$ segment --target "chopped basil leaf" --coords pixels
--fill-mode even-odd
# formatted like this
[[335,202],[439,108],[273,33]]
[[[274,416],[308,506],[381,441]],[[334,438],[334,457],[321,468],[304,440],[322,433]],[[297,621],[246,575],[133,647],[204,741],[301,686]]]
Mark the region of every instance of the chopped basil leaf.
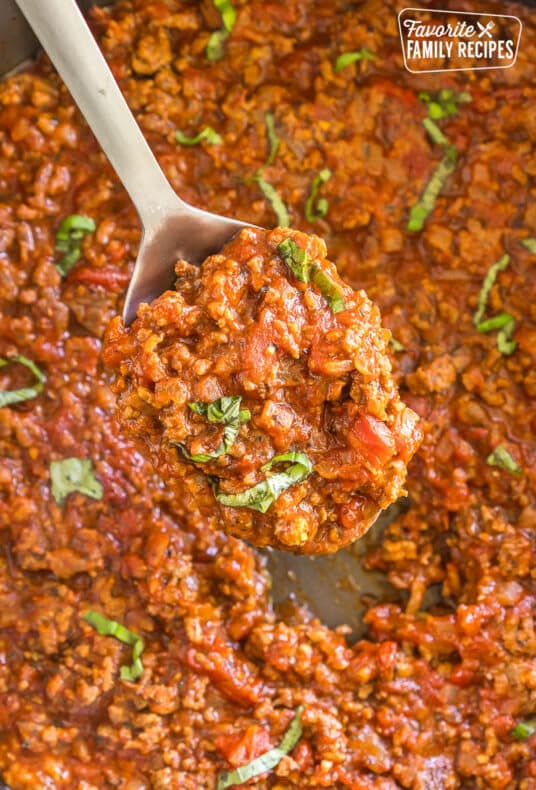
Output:
[[500,443],[486,459],[487,464],[491,466],[496,466],[501,468],[514,474],[521,474],[522,470],[512,457],[506,448]]
[[520,722],[512,729],[511,734],[513,737],[519,740],[525,740],[536,733],[536,719],[533,719]]
[[318,192],[322,183],[326,182],[332,177],[332,173],[330,169],[324,168],[317,174],[313,180],[311,190],[307,199],[305,209],[305,216],[308,222],[312,222],[319,218],[324,217],[327,213],[328,207],[328,203],[325,198],[317,199]]
[[207,60],[215,61],[223,58],[223,46],[233,29],[236,19],[236,11],[229,0],[213,0],[213,4],[221,14],[222,18],[223,28],[212,33],[207,44],[206,51]]
[[186,458],[198,463],[204,463],[216,459],[229,452],[237,437],[240,425],[250,420],[251,415],[248,409],[240,409],[241,396],[224,396],[210,403],[202,402],[191,402],[187,404],[191,410],[207,419],[211,424],[224,424],[223,438],[220,444],[213,452],[206,454],[189,454],[184,447],[180,445],[182,451]]
[[266,130],[270,148],[268,157],[266,161],[265,166],[272,164],[275,160],[278,150],[280,141],[275,129],[275,118],[273,112],[266,112],[265,117]]
[[440,129],[432,119],[427,117],[422,121],[423,125],[434,143],[440,145],[444,146],[448,146],[448,140]]
[[279,763],[283,757],[291,752],[299,741],[303,731],[301,720],[303,706],[299,706],[280,744],[254,759],[249,763],[230,771],[224,771],[219,775],[216,790],[226,790],[226,788],[242,784],[257,776],[274,769]]
[[87,234],[95,231],[96,227],[95,222],[87,216],[74,214],[63,219],[56,234],[56,243],[55,247],[56,251],[64,253],[61,259],[55,264],[56,268],[62,276],[66,275],[78,260],[81,254],[81,241]]
[[265,513],[284,491],[294,484],[301,482],[313,472],[313,466],[306,454],[299,452],[291,452],[274,456],[269,462],[261,467],[261,471],[265,472],[270,471],[275,464],[288,462],[292,464],[283,472],[276,473],[268,477],[263,481],[239,493],[224,493],[219,490],[219,480],[214,480],[212,485],[215,498],[224,505],[230,507],[243,507]]
[[6,359],[0,357],[0,368],[4,367],[12,363],[18,363],[23,365],[31,371],[36,379],[36,383],[32,386],[24,387],[14,390],[0,390],[0,408],[34,398],[43,390],[45,379],[44,375],[32,361],[21,355],[16,355]]
[[411,209],[407,229],[415,232],[423,229],[425,220],[432,212],[434,208],[436,200],[444,186],[448,178],[454,171],[456,165],[457,155],[456,149],[452,146],[447,146],[445,155],[437,167],[423,191],[418,202]]
[[57,504],[61,505],[65,499],[70,493],[79,492],[93,499],[102,499],[103,493],[103,487],[100,481],[96,478],[92,461],[88,459],[82,459],[74,457],[50,462],[50,474],[52,485],[52,494]]
[[394,351],[399,352],[403,351],[405,350],[405,346],[392,336],[389,340],[389,344],[393,349]]
[[277,218],[277,225],[280,227],[288,227],[290,224],[290,219],[288,211],[282,199],[274,187],[259,174],[258,174],[251,179],[257,184],[269,202]]
[[348,66],[356,62],[366,60],[373,61],[377,58],[371,51],[365,48],[359,49],[361,50],[344,53],[338,56],[335,62],[335,72],[339,72]]
[[473,323],[477,328],[482,321],[487,305],[488,298],[499,272],[505,270],[509,264],[510,260],[510,256],[506,254],[490,267],[485,277],[479,294],[477,306],[473,319]]
[[277,246],[278,251],[296,278],[301,282],[315,284],[327,301],[333,313],[342,312],[346,307],[343,296],[339,288],[317,263],[308,256],[305,251],[297,245],[293,239],[287,238]]
[[434,95],[427,92],[423,92],[419,93],[419,99],[426,104],[429,118],[436,120],[442,119],[456,114],[458,111],[458,105],[462,103],[467,103],[472,101],[471,93],[465,92],[456,92],[452,89],[442,89]]
[[110,620],[103,615],[93,610],[90,610],[81,617],[102,636],[111,636],[128,645],[132,646],[132,663],[130,666],[126,665],[121,666],[120,673],[121,680],[134,681],[140,677],[144,669],[141,659],[141,655],[144,649],[144,643],[142,638],[121,624],[116,621]]
[[536,238],[528,238],[527,239],[523,239],[520,243],[530,252],[534,254],[536,254]]
[[513,317],[510,313],[503,312],[489,319],[480,322],[476,327],[479,332],[484,333],[490,332],[504,327],[514,321]]
[[219,145],[223,142],[221,137],[211,126],[206,126],[196,136],[192,137],[185,135],[182,131],[178,130],[175,133],[176,142],[182,145],[189,146],[194,146],[203,141],[207,141],[207,144],[215,145]]
[[515,322],[514,318],[510,316],[510,320],[503,325],[497,335],[497,347],[500,353],[507,356],[511,355],[515,350],[517,346],[517,342],[511,339],[515,329]]

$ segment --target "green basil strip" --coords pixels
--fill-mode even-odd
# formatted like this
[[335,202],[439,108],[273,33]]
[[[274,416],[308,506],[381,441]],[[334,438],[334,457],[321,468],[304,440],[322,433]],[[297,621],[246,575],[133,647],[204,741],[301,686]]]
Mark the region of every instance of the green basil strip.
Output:
[[219,480],[213,480],[212,485],[215,498],[222,504],[229,507],[248,508],[265,514],[270,507],[286,489],[293,485],[301,482],[313,472],[313,466],[306,454],[299,452],[290,452],[274,456],[269,462],[261,467],[261,471],[265,472],[270,471],[275,464],[288,462],[292,464],[283,472],[276,473],[268,477],[263,481],[239,493],[224,493],[219,490]]
[[307,255],[305,251],[297,245],[293,239],[287,238],[278,245],[277,250],[291,270],[294,276],[301,282],[315,284],[325,298],[333,313],[342,312],[346,307],[344,298],[336,283],[326,274],[318,264]]
[[523,239],[520,243],[531,253],[536,255],[536,238],[529,238],[525,239]]
[[338,56],[335,62],[335,72],[338,73],[348,66],[356,62],[366,60],[373,61],[377,58],[371,51],[365,48],[363,48],[357,51],[347,52]]
[[55,247],[56,251],[64,253],[61,259],[55,263],[55,267],[62,276],[66,275],[78,260],[81,254],[81,241],[87,234],[95,231],[96,227],[95,222],[87,216],[74,214],[63,219],[56,234],[56,243]]
[[485,277],[478,297],[477,308],[473,317],[474,326],[478,328],[478,326],[482,321],[486,309],[489,296],[499,272],[504,270],[508,267],[510,260],[510,256],[506,254],[490,267]]
[[511,730],[511,736],[519,740],[525,740],[536,733],[536,719],[530,719],[532,720],[521,721]]
[[496,466],[514,474],[521,474],[522,470],[505,447],[500,443],[487,458],[486,463],[491,466]]
[[454,172],[457,159],[457,150],[452,146],[447,146],[445,155],[437,167],[422,193],[418,202],[411,208],[407,229],[414,232],[421,231],[428,216],[432,213],[437,198],[441,192],[449,176]]
[[223,28],[212,33],[207,44],[206,51],[207,60],[216,61],[222,58],[224,53],[223,46],[233,29],[236,21],[236,11],[229,0],[213,0],[213,4],[220,13],[222,18]]
[[443,146],[448,146],[448,140],[440,129],[433,120],[429,118],[425,118],[422,122],[424,126],[430,137],[434,143]]
[[35,397],[42,392],[45,381],[45,376],[40,370],[32,361],[21,355],[16,355],[5,359],[0,357],[0,368],[4,367],[12,363],[17,363],[21,364],[30,370],[36,379],[36,383],[32,386],[28,387],[24,387],[14,390],[0,390],[0,408],[27,400]]
[[191,410],[207,419],[211,424],[224,424],[223,438],[221,443],[213,452],[206,454],[189,454],[184,447],[180,445],[182,451],[186,458],[198,463],[204,463],[216,459],[229,452],[237,437],[240,425],[250,420],[251,416],[249,409],[240,409],[241,396],[224,396],[210,403],[202,402],[191,402],[187,404]]
[[471,102],[472,98],[471,94],[467,92],[456,92],[452,89],[442,89],[434,95],[427,92],[419,92],[419,98],[427,107],[429,119],[437,120],[442,119],[457,114],[459,104]]
[[389,340],[389,344],[393,349],[394,351],[399,352],[400,352],[405,350],[405,346],[395,338],[392,335]]
[[500,329],[515,321],[513,317],[510,313],[503,312],[489,319],[480,322],[476,327],[479,332],[486,333]]
[[121,624],[116,621],[110,620],[103,615],[93,610],[88,610],[81,618],[94,628],[101,636],[111,636],[128,645],[132,646],[132,665],[123,665],[120,670],[120,675],[121,679],[133,682],[138,679],[143,672],[143,665],[141,659],[141,655],[144,649],[144,642],[142,638]]
[[269,155],[264,166],[271,165],[275,160],[278,151],[280,140],[275,130],[275,115],[271,112],[267,112],[265,115],[265,120],[267,136],[269,144]]
[[182,131],[178,130],[175,133],[176,142],[182,145],[189,146],[194,146],[199,144],[200,142],[205,141],[211,145],[220,145],[222,142],[222,138],[211,126],[206,126],[196,136],[190,137],[184,134]]
[[510,321],[504,324],[497,335],[497,347],[500,353],[507,356],[511,355],[517,347],[517,342],[511,338],[515,330],[515,321],[513,317],[510,317]]
[[277,218],[277,227],[288,227],[290,224],[290,219],[288,211],[283,201],[275,188],[260,175],[258,174],[251,179],[257,184],[270,204]]
[[326,182],[332,177],[332,173],[330,169],[324,168],[317,174],[313,180],[311,190],[307,199],[305,209],[305,217],[308,222],[312,222],[319,218],[323,217],[327,214],[328,208],[328,201],[324,198],[317,199],[318,192],[322,183]]
[[303,729],[301,721],[303,706],[301,705],[297,709],[295,714],[280,744],[254,759],[249,763],[231,771],[224,771],[219,775],[217,783],[217,790],[225,790],[230,787],[242,784],[266,772],[272,771],[279,763],[283,757],[291,752],[298,742],[302,735]]
[[50,462],[50,474],[52,486],[52,494],[57,504],[61,506],[65,499],[70,493],[79,492],[93,499],[102,500],[103,492],[103,487],[100,481],[96,478],[92,460],[73,457]]

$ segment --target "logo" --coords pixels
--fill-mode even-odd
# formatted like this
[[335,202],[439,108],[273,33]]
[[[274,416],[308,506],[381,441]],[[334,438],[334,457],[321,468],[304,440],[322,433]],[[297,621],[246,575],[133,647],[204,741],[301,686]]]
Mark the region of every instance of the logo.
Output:
[[397,15],[405,66],[412,73],[512,68],[516,61],[522,27],[521,19],[513,15],[417,8],[405,8]]

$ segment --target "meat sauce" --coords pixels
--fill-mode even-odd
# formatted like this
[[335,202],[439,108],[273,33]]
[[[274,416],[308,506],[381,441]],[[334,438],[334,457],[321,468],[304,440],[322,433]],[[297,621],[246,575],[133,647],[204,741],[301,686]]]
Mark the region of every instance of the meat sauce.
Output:
[[325,244],[317,237],[281,229],[269,231],[245,229],[217,255],[210,256],[200,267],[178,262],[176,291],[167,291],[150,305],[143,305],[132,327],[126,328],[118,317],[111,325],[105,341],[103,361],[116,370],[120,422],[128,434],[146,443],[165,485],[174,485],[189,510],[201,510],[208,522],[252,543],[312,554],[334,551],[364,534],[379,512],[404,494],[405,469],[420,440],[416,414],[400,401],[387,352],[389,333],[381,327],[379,312],[362,291],[354,292],[339,279],[334,265],[327,261]]
[[[277,220],[254,175],[267,161],[266,113],[273,113],[281,145],[263,175],[285,202],[293,228],[323,237],[345,283],[368,292],[398,344],[390,353],[402,400],[420,416],[424,439],[408,470],[409,505],[366,556],[367,567],[382,571],[399,593],[398,600],[367,602],[367,637],[349,645],[344,628],[329,630],[299,606],[274,613],[264,558],[253,547],[220,531],[163,481],[112,419],[117,400],[100,356],[105,327],[119,311],[141,234],[135,211],[46,58],[0,83],[0,357],[30,359],[46,377],[41,392],[0,409],[0,774],[11,789],[214,790],[217,777],[280,743],[300,705],[303,734],[287,756],[250,784],[259,790],[316,787],[358,790],[470,790],[533,790],[536,784],[535,736],[514,738],[511,730],[536,711],[534,433],[535,359],[535,257],[521,242],[535,236],[536,38],[532,13],[512,3],[524,26],[517,62],[510,70],[413,75],[403,69],[394,5],[389,2],[236,2],[237,20],[219,61],[207,61],[205,45],[222,20],[210,3],[122,0],[111,9],[91,12],[95,33],[157,157],[178,193],[193,203],[268,228]],[[421,124],[428,110],[417,94],[445,89],[470,93],[472,100],[438,123],[459,157],[421,232],[407,231],[408,216],[443,155]],[[513,353],[500,352],[496,332],[478,332],[473,320],[486,274],[506,254],[511,256],[488,290],[486,319],[507,312],[515,322]],[[132,662],[133,647],[99,633],[83,617],[94,609],[144,639],[143,672],[136,681],[121,680],[120,668]],[[96,228],[79,241],[80,258],[64,277],[57,270],[56,234],[63,220],[74,213],[93,219]],[[94,482],[56,502],[51,485],[51,462],[90,460]],[[1,391],[36,385],[31,369],[14,361],[0,368]],[[309,223],[304,212],[314,178],[327,167],[333,176],[320,187],[328,210]],[[214,128],[223,142],[177,147],[176,130],[194,137],[205,125]],[[363,46],[376,56],[335,72],[336,56]],[[506,5],[482,1],[478,9],[503,13]],[[493,462],[499,446],[509,454],[506,468]]]

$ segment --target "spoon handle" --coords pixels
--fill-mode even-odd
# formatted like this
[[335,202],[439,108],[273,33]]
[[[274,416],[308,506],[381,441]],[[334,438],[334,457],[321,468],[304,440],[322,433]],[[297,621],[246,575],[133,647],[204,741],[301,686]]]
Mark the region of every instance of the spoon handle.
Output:
[[134,203],[146,231],[165,215],[190,208],[172,189],[141,132],[99,48],[74,0],[15,0],[19,6],[69,90]]

